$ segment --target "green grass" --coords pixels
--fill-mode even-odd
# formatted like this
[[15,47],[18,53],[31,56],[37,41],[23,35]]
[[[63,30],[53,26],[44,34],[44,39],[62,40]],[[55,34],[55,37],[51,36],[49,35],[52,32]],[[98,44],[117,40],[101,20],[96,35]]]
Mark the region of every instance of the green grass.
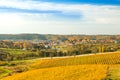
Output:
[[109,67],[109,69],[106,80],[120,80],[120,65],[113,65]]
[[12,49],[4,48],[0,48],[0,50],[1,50],[7,53],[12,54],[29,54],[27,53],[31,54],[29,53],[35,53],[33,52],[20,49]]
[[8,75],[11,71],[10,70],[4,69],[0,67],[0,78],[1,78]]

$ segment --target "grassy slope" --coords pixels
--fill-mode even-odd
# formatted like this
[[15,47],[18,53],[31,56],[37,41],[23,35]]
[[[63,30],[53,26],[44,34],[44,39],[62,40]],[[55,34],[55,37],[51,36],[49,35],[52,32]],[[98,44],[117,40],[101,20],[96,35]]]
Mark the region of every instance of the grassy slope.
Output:
[[[30,65],[33,69],[31,71],[20,73],[22,74],[17,74],[10,77],[7,77],[1,80],[100,80],[106,77],[107,73],[113,75],[111,76],[117,75],[113,72],[110,71],[113,71],[114,71],[115,68],[112,70],[112,65],[118,64],[120,61],[120,53],[118,52],[119,53],[102,54],[87,56],[86,56],[71,58],[58,59],[46,60],[38,61],[31,65]],[[116,80],[119,80],[118,77],[115,76]],[[119,65],[116,71],[120,68],[120,66]],[[110,66],[109,69],[106,67]],[[120,72],[116,74],[118,74],[119,76]],[[109,63],[110,65],[108,65]],[[109,71],[107,71],[108,69]],[[100,77],[101,76],[103,77]],[[108,79],[108,76],[107,77]]]
[[107,75],[107,79],[105,80],[120,80],[120,65],[111,65],[113,66],[109,66],[109,70]]
[[61,67],[47,68],[34,70],[26,72],[19,74],[14,75],[9,77],[7,77],[1,80],[100,80],[105,78],[106,77],[107,67],[106,65],[78,65],[76,66],[63,66]]
[[21,49],[10,49],[4,48],[0,48],[0,50],[1,50],[8,53],[13,54],[24,54],[22,53],[27,54],[34,53],[30,51],[25,51]]
[[117,53],[103,54],[91,55],[78,57],[73,58],[75,57],[70,58],[58,59],[53,59],[49,60],[51,59],[38,61],[30,66],[34,67],[32,68],[44,68],[53,67],[64,66],[75,65],[79,65],[83,64],[81,65],[86,64],[110,64],[110,65],[119,63],[120,61],[120,53],[119,52]]
[[9,74],[11,71],[10,71],[6,69],[4,69],[0,67],[0,78],[1,78]]

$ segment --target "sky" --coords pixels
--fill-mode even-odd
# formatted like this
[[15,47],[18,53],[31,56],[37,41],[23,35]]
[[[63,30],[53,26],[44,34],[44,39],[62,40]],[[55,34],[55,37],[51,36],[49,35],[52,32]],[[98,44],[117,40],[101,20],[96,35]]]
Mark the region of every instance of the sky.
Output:
[[81,34],[92,35],[105,34],[116,35],[120,34],[120,0],[0,0],[0,34],[12,34],[29,33],[48,34]]

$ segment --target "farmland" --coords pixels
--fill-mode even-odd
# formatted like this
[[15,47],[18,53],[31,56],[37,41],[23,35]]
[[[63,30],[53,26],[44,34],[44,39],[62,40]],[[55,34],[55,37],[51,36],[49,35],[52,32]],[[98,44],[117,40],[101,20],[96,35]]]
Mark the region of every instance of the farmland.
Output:
[[[30,63],[31,64],[25,64],[28,66],[29,66],[29,70],[23,72],[18,74],[19,73],[12,74],[12,76],[10,76],[2,78],[2,80],[55,80],[74,80],[106,80],[118,80],[120,79],[119,75],[120,76],[119,70],[120,66],[120,53],[118,52],[112,52],[114,53],[100,54],[89,55],[83,56],[79,56],[67,58],[47,59],[36,60],[36,61]],[[25,62],[27,62],[29,63],[28,61]]]
[[33,67],[38,68],[55,67],[62,66],[75,65],[79,65],[94,64],[103,64],[104,65],[105,64],[110,65],[119,64],[120,62],[120,53],[119,52],[115,52],[115,53],[101,54],[97,54],[85,56],[76,57],[78,56],[69,58],[58,59],[54,59],[42,60],[35,62],[37,63],[32,64]]
[[[45,40],[41,39],[38,39],[34,40],[33,38],[29,40],[21,38],[21,39],[15,38],[17,39],[12,38],[7,40],[6,39],[0,40],[0,79],[3,80],[120,80],[120,52],[120,40],[119,42],[120,37],[118,36],[101,36],[97,36],[93,35],[89,36],[72,35],[71,36],[67,35],[65,36],[61,35],[52,36],[52,34],[50,39],[50,35],[46,35],[46,39]],[[28,35],[26,33],[26,39]]]
[[[80,80],[100,80],[105,78],[107,70],[107,66],[105,65],[79,65],[77,66],[71,66],[57,67],[51,68],[39,69],[26,72],[22,73],[23,74],[18,74],[8,77],[7,77],[1,80],[77,80],[75,79]],[[103,75],[100,75],[101,74]]]
[[0,0],[0,80],[120,80],[120,0]]

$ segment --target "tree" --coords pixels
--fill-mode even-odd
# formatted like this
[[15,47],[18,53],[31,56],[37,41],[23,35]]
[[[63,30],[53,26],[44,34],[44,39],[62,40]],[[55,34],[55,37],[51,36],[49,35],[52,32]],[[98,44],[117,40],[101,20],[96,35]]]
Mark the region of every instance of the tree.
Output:
[[23,44],[24,49],[27,49],[27,45],[26,40]]
[[102,43],[99,47],[99,52],[104,52],[104,45]]

